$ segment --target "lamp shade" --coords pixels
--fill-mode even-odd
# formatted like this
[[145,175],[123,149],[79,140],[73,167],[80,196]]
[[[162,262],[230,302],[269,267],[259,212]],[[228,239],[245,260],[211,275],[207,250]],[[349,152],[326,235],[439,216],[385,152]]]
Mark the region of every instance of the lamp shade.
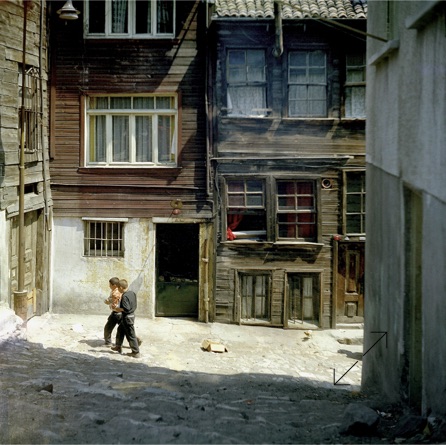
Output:
[[73,5],[71,0],[67,0],[63,7],[56,12],[58,13],[60,18],[64,20],[77,20],[79,13],[80,15],[80,11],[76,10]]

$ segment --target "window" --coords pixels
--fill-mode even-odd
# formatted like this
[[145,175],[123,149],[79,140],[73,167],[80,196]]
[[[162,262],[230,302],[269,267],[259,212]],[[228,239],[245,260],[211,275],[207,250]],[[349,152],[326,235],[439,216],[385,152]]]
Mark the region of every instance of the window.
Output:
[[86,162],[87,166],[141,166],[175,166],[177,148],[176,139],[177,117],[177,98],[173,96],[99,96],[89,97],[87,101]]
[[84,234],[84,255],[91,257],[123,257],[124,255],[123,222],[109,221],[85,221]]
[[287,239],[313,241],[316,239],[317,227],[315,185],[313,181],[277,181],[277,231],[279,239]]
[[175,0],[86,0],[85,25],[85,37],[114,38],[135,38],[174,37],[175,9]]
[[[23,78],[22,67],[20,66],[18,81],[19,88],[18,97],[20,105],[19,112],[19,140],[21,144],[22,130],[23,126],[24,144],[25,152],[35,152],[41,147],[41,123],[40,102],[39,75],[39,70],[34,67],[27,68],[23,85]],[[21,107],[22,101],[22,87],[24,87],[24,99],[23,116]]]
[[227,239],[231,241],[235,239],[266,239],[266,224],[265,201],[265,186],[264,181],[256,179],[251,179],[247,180],[231,180],[227,181]]
[[345,211],[345,232],[349,234],[365,234],[365,215],[366,205],[365,201],[366,196],[365,187],[365,171],[345,171],[345,206],[344,204]]
[[324,51],[318,50],[312,51],[290,51],[288,59],[288,115],[291,117],[326,117],[327,113],[327,85],[326,62],[326,55]]
[[290,273],[287,275],[288,285],[288,324],[297,323],[311,323],[317,325],[319,324],[320,300],[320,274],[316,273]]
[[234,50],[228,50],[227,63],[227,103],[228,115],[241,116],[264,116],[267,112],[266,87],[266,71],[265,52],[262,50]]
[[226,183],[226,241],[262,241],[317,242],[318,236],[318,205],[316,191],[318,183],[314,180],[290,180],[271,178],[255,178],[243,179],[227,178]]
[[240,303],[241,307],[240,318],[245,321],[251,321],[270,322],[270,274],[263,274],[239,273],[239,282]]
[[346,55],[346,72],[345,95],[345,117],[356,118],[366,118],[366,109],[365,105],[366,91],[365,93],[366,85],[366,69],[365,54],[350,54]]

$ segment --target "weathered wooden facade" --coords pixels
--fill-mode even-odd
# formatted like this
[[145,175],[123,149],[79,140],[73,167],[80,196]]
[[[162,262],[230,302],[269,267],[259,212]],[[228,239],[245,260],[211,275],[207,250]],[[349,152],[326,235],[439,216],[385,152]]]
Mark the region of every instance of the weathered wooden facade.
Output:
[[51,2],[51,183],[54,201],[54,310],[68,312],[106,312],[102,301],[111,276],[126,278],[138,295],[138,313],[142,316],[189,316],[209,320],[210,306],[212,254],[211,250],[212,204],[209,199],[206,150],[204,5],[200,0],[167,2],[159,0],[106,2],[85,0],[73,3],[80,13],[78,20],[60,21],[57,12],[64,2]]
[[209,81],[211,160],[217,218],[215,223],[216,256],[215,321],[289,327],[317,327],[328,328],[363,321],[363,287],[365,227],[365,55],[366,2],[350,1],[334,2],[284,0],[280,2],[266,1],[259,2],[216,0],[209,9]]
[[[46,312],[49,308],[50,268],[50,238],[52,201],[49,183],[47,128],[48,105],[47,96],[47,30],[45,2],[35,1],[0,2],[0,195],[0,305],[16,310],[23,319]],[[23,302],[15,298],[16,290],[24,294]]]

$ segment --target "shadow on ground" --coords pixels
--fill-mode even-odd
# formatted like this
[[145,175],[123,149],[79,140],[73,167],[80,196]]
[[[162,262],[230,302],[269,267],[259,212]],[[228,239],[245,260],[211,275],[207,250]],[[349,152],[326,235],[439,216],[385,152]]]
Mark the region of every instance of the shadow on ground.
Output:
[[[100,352],[98,357],[57,348],[43,348],[41,344],[20,341],[0,344],[1,374],[0,443],[180,443],[185,444],[252,443],[391,443],[390,427],[395,423],[398,413],[390,414],[392,408],[380,407],[381,411],[386,410],[390,417],[380,423],[373,437],[347,436],[340,433],[344,409],[350,402],[361,403],[374,407],[376,403],[363,394],[334,388],[305,378],[253,373],[229,375],[201,372],[176,371],[143,363],[133,359],[121,361],[109,350]],[[94,349],[103,344],[98,340],[80,340]]]

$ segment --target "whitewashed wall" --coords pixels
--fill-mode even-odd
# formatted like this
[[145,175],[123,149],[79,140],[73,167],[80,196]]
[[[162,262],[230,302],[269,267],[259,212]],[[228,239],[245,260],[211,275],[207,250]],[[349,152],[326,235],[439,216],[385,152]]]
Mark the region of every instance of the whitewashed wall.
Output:
[[148,220],[129,218],[125,225],[125,256],[121,258],[104,258],[84,257],[83,252],[83,240],[84,232],[82,218],[60,218],[54,217],[53,233],[52,311],[56,313],[77,313],[108,314],[110,309],[102,302],[109,292],[108,279],[114,276],[126,279],[129,283],[129,288],[138,294],[138,314],[142,316],[153,317],[154,313],[154,294],[155,244],[153,224]]

